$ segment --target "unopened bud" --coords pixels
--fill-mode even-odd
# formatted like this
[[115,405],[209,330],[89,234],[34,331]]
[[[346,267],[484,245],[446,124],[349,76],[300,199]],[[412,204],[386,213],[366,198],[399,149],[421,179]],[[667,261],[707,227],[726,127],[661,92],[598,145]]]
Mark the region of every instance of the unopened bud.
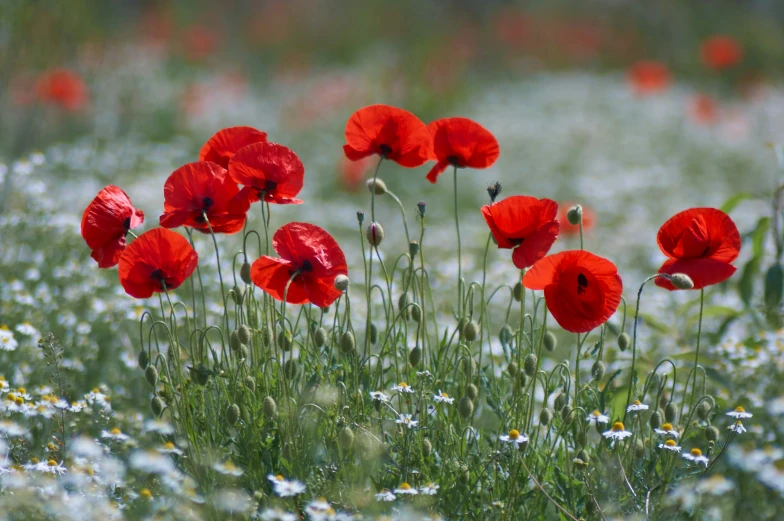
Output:
[[239,287],[240,286],[235,285],[231,291],[233,293],[232,298],[237,305],[242,306],[244,299],[244,290]]
[[577,444],[581,447],[585,447],[587,444],[587,432],[584,430],[580,429],[577,433],[576,438]]
[[464,396],[460,401],[458,405],[458,411],[462,418],[466,419],[470,418],[473,414],[474,410],[474,404],[472,400],[468,396]]
[[514,335],[512,328],[507,324],[500,329],[499,335],[499,340],[503,346],[507,346],[511,345],[512,341],[513,341]]
[[262,405],[262,409],[263,413],[266,418],[271,419],[275,418],[277,414],[277,406],[275,401],[273,397],[268,396],[263,399]]
[[362,225],[364,221],[364,213],[362,210],[358,210],[356,214],[359,224]]
[[498,182],[494,182],[487,187],[487,192],[490,198],[491,202],[495,202],[497,198],[500,194],[502,190],[502,185]]
[[554,351],[557,346],[557,338],[553,332],[547,331],[544,336],[543,340],[543,344],[546,350],[550,352]]
[[576,205],[572,207],[567,211],[567,219],[570,224],[574,226],[579,225],[582,218],[582,208],[580,205]]
[[350,427],[346,426],[340,431],[339,436],[339,442],[342,449],[347,450],[351,448],[353,444],[355,437],[354,433]]
[[244,262],[241,267],[240,273],[241,279],[245,284],[252,284],[251,273],[251,266],[248,262]]
[[419,212],[420,217],[424,217],[426,212],[426,204],[423,200],[417,203],[418,214]]
[[149,385],[155,387],[157,383],[158,379],[158,371],[154,365],[149,365],[145,371],[145,378]]
[[156,417],[160,417],[163,412],[165,408],[165,404],[163,400],[158,396],[154,396],[151,401],[151,409],[153,413]]
[[432,444],[429,439],[424,439],[422,443],[422,455],[425,457],[429,457],[432,453]]
[[408,358],[409,362],[412,367],[416,367],[420,363],[422,355],[422,351],[420,347],[416,345],[409,353]]
[[513,288],[513,297],[516,302],[520,302],[522,297],[523,288],[521,282],[517,282]]
[[327,338],[327,331],[322,327],[318,327],[313,336],[314,343],[316,347],[322,347],[325,345]]
[[235,425],[240,417],[240,407],[236,404],[231,404],[226,411],[226,419],[229,425]]
[[348,276],[341,274],[334,279],[334,285],[337,290],[343,292],[347,291],[350,282]]
[[660,411],[659,412],[658,410],[653,412],[650,418],[649,423],[651,428],[653,429],[657,429],[661,426],[662,422],[662,417]]
[[409,253],[412,259],[416,257],[419,251],[420,247],[418,242],[416,241],[411,241],[409,244]]
[[372,194],[373,191],[377,195],[382,195],[387,192],[387,188],[383,180],[377,178],[375,179],[368,179],[366,184],[368,189]]
[[229,342],[231,350],[236,353],[240,351],[241,345],[242,343],[239,337],[239,334],[237,330],[234,330],[230,332],[229,338]]
[[416,323],[420,322],[422,316],[422,312],[421,309],[418,304],[415,304],[410,307],[410,313],[412,318]]
[[370,224],[366,229],[366,237],[368,242],[371,246],[376,247],[383,241],[384,237],[384,231],[380,224],[375,222]]
[[465,325],[463,329],[463,335],[465,339],[469,342],[475,341],[479,334],[479,327],[477,323],[472,320]]
[[277,344],[279,349],[285,352],[290,351],[291,347],[291,335],[285,330],[279,330],[277,337]]
[[563,393],[559,393],[554,400],[554,407],[556,411],[560,411],[565,407],[568,402],[568,397]]
[[552,419],[553,415],[552,411],[548,408],[544,408],[540,413],[539,418],[540,424],[544,426],[548,426]]
[[601,361],[597,360],[592,367],[591,373],[594,381],[600,381],[604,377],[606,370],[605,364]]
[[531,354],[527,355],[524,361],[524,371],[527,376],[532,377],[536,374],[538,360],[535,354],[531,353]]
[[340,350],[345,354],[350,354],[354,352],[356,344],[354,334],[350,331],[346,331],[341,335],[340,344]]
[[466,387],[466,396],[473,401],[477,400],[478,394],[478,388],[473,384],[468,384]]
[[674,273],[669,279],[672,284],[676,289],[685,290],[694,289],[694,283],[692,279],[687,275],[683,273]]
[[618,346],[619,350],[623,352],[624,351],[628,349],[631,343],[631,339],[627,333],[622,333],[618,338],[617,343],[618,341]]
[[562,408],[560,412],[561,418],[564,422],[568,423],[572,421],[574,418],[573,412],[574,410],[569,406],[567,405]]
[[716,442],[719,438],[720,434],[718,429],[714,426],[710,426],[705,429],[705,435],[708,441],[712,442]]
[[707,420],[709,414],[711,409],[710,403],[703,401],[697,406],[696,413],[699,418],[703,420]]
[[477,367],[477,363],[472,357],[468,357],[463,359],[463,372],[466,378],[472,378],[476,371]]
[[297,359],[291,358],[285,362],[284,367],[284,372],[287,378],[291,380],[295,378],[298,374],[299,370],[299,364]]
[[516,377],[519,371],[519,368],[516,362],[513,361],[508,364],[507,369],[508,374],[512,377]]
[[251,338],[252,336],[250,328],[246,325],[242,324],[237,331],[239,340],[243,344],[250,344]]
[[142,349],[139,353],[138,358],[138,365],[140,369],[145,370],[149,364],[149,357],[146,350]]
[[256,383],[255,379],[251,376],[250,375],[245,377],[244,381],[246,388],[250,390],[252,393],[255,392],[256,388]]
[[370,340],[371,344],[375,345],[377,343],[378,339],[378,330],[377,326],[373,323],[371,323],[370,326]]
[[637,458],[641,458],[645,456],[645,446],[643,442],[640,438],[635,439],[634,450],[635,455]]
[[665,419],[667,423],[674,424],[677,416],[677,409],[674,403],[670,401],[665,408]]

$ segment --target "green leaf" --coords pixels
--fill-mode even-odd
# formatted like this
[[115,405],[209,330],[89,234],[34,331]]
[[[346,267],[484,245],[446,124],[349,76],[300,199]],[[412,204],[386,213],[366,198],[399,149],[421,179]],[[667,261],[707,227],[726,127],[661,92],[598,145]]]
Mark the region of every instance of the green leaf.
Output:
[[764,297],[766,307],[771,310],[776,310],[781,306],[782,300],[782,296],[784,292],[784,271],[781,265],[777,263],[768,269],[765,276]]
[[654,317],[653,315],[641,313],[640,317],[645,324],[658,332],[667,334],[671,332],[671,327],[663,322]]
[[732,196],[724,202],[720,208],[724,213],[730,213],[743,201],[756,198],[753,194],[749,193],[742,192]]
[[754,288],[754,280],[759,271],[760,265],[759,258],[755,257],[746,263],[742,271],[738,286],[739,295],[744,303],[747,307],[751,307],[751,300],[753,296]]
[[760,259],[764,256],[764,247],[766,235],[770,225],[770,217],[764,217],[759,219],[755,228],[751,234],[753,256]]

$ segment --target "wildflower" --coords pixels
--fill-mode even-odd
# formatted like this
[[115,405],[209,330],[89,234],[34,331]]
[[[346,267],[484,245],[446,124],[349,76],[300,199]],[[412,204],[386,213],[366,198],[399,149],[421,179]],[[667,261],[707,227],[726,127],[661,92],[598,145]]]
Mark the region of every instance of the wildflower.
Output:
[[717,117],[717,104],[714,98],[706,94],[697,94],[691,100],[689,108],[689,113],[695,122],[702,125],[710,125],[714,123]]
[[46,467],[41,469],[42,472],[60,475],[64,474],[67,470],[62,464],[62,462],[59,463],[55,460],[51,459],[46,462]]
[[146,232],[140,236],[123,252],[119,262],[119,276],[122,286],[129,295],[136,298],[148,298],[154,294],[178,288],[195,270],[198,262],[198,255],[185,238],[178,234],[164,228],[157,228]]
[[375,495],[377,501],[384,501],[388,502],[395,501],[396,497],[391,490],[385,488]]
[[632,436],[631,432],[625,430],[624,424],[621,422],[615,422],[610,430],[604,432],[603,435],[606,438],[616,440],[622,440],[627,437]]
[[323,497],[312,501],[307,504],[304,511],[307,513],[311,520],[316,521],[320,521],[335,520],[336,512],[332,506]]
[[410,429],[418,425],[418,421],[412,419],[412,414],[400,414],[396,422],[398,424],[405,425]]
[[260,517],[261,521],[298,521],[299,517],[295,514],[278,509],[272,509],[268,508],[261,512]]
[[391,388],[392,391],[395,391],[403,393],[415,393],[414,389],[405,382],[401,382]]
[[162,446],[158,448],[158,451],[164,454],[171,454],[182,455],[183,451],[175,446],[173,442],[169,441]]
[[639,411],[648,410],[649,406],[642,403],[638,400],[635,400],[634,402],[627,407],[627,412],[635,412]]
[[735,487],[734,483],[725,477],[719,474],[715,474],[705,479],[702,479],[696,484],[695,489],[698,494],[709,494],[718,496],[722,496],[732,491]]
[[416,495],[419,493],[417,489],[405,482],[400,485],[400,487],[394,490],[394,493],[400,495]]
[[676,438],[680,435],[679,431],[673,427],[671,423],[665,423],[659,428],[655,428],[654,431],[655,433],[666,436],[672,436]]
[[527,443],[529,439],[527,435],[522,433],[515,429],[511,429],[507,434],[503,434],[499,436],[500,441],[508,443],[517,444],[518,446]]
[[[0,326],[0,350],[9,351],[13,351],[17,349],[18,345],[17,339],[15,340],[13,332],[8,329],[7,326]],[[1,384],[4,391],[8,386],[4,379]]]
[[600,423],[604,424],[609,422],[610,418],[602,413],[598,410],[596,410],[585,418],[590,424],[592,423],[597,424],[595,423]]
[[739,434],[747,432],[746,428],[745,428],[740,420],[737,420],[734,424],[729,426],[728,429],[729,430]]
[[[579,220],[576,225],[570,222],[568,216],[569,210],[577,206],[572,202],[560,202],[559,209],[558,219],[560,226],[560,234],[567,236],[578,236],[580,232]],[[595,213],[589,208],[580,204],[583,231],[587,231],[595,225],[596,219]]]
[[257,201],[279,204],[301,204],[302,200],[294,198],[303,187],[305,169],[299,157],[290,149],[282,145],[266,142],[259,142],[240,149],[232,158],[228,167],[229,174],[234,181],[244,186],[237,198],[244,201],[248,204]]
[[16,423],[9,420],[2,420],[0,423],[0,433],[2,433],[9,437],[16,437],[24,435],[28,431]]
[[[81,412],[87,408],[87,401],[75,401],[68,405],[66,410],[70,412],[77,413]],[[54,406],[59,408],[58,405],[64,400],[59,400]]]
[[437,164],[431,169],[427,176],[428,181],[435,183],[438,176],[450,165],[459,168],[470,168],[483,169],[492,166],[496,161],[500,152],[497,140],[489,131],[479,124],[467,118],[455,117],[440,119],[430,123],[427,127],[433,139],[433,145],[429,159],[437,160]]
[[272,483],[274,491],[279,497],[292,497],[303,493],[307,490],[304,484],[296,480],[285,480],[282,475],[273,475],[271,474],[267,476],[268,480]]
[[115,427],[109,431],[103,430],[101,434],[101,438],[108,439],[115,441],[126,441],[130,439],[130,437],[122,432],[120,429]]
[[48,461],[41,461],[37,458],[33,457],[27,464],[22,465],[22,467],[25,471],[32,472],[44,472],[48,467]]
[[701,45],[700,52],[703,63],[708,67],[715,70],[721,70],[729,68],[740,62],[743,56],[743,50],[736,40],[729,36],[721,35],[716,35],[705,40]]
[[451,404],[454,403],[454,398],[449,397],[447,393],[444,393],[439,389],[437,394],[434,395],[434,399],[436,402],[445,403]]
[[147,420],[144,424],[144,428],[145,432],[150,433],[157,433],[163,435],[170,435],[174,433],[174,429],[172,425],[168,422],[163,420]]
[[424,123],[408,111],[386,105],[377,104],[365,107],[355,112],[348,120],[345,131],[346,144],[343,148],[346,157],[352,161],[357,161],[373,155],[378,155],[408,168],[418,167],[427,161],[432,147],[432,137]]
[[131,467],[143,472],[162,475],[168,475],[172,473],[176,470],[171,458],[154,450],[143,451],[139,450],[133,452],[129,458],[129,463]]
[[560,226],[557,218],[558,204],[549,199],[538,199],[533,197],[520,195],[510,197],[498,202],[482,207],[482,213],[500,249],[514,249],[512,256],[513,263],[519,269],[529,268],[537,261],[546,255],[558,236]]
[[144,213],[134,207],[126,193],[114,185],[109,185],[101,190],[84,211],[81,223],[81,234],[88,246],[92,251],[91,257],[98,262],[99,268],[107,268],[117,265],[121,255],[126,246],[126,236],[130,230],[141,225],[144,220]]
[[725,415],[733,417],[737,419],[744,419],[751,418],[753,415],[750,413],[746,412],[742,406],[739,406]]
[[429,483],[423,487],[418,491],[424,495],[435,495],[440,487],[436,484],[434,483]]
[[251,278],[255,284],[276,299],[282,301],[285,293],[286,302],[294,304],[312,303],[323,309],[333,303],[342,293],[334,287],[333,281],[337,275],[347,275],[348,271],[345,256],[334,238],[322,228],[308,223],[293,222],[283,226],[274,234],[272,244],[280,258],[262,256],[251,265]]
[[173,172],[164,184],[164,212],[160,217],[160,225],[165,228],[173,228],[185,226],[198,230],[203,233],[209,233],[211,228],[214,233],[232,234],[240,231],[245,224],[248,206],[237,199],[240,189],[236,182],[229,176],[228,171],[214,163],[200,161],[184,165]]
[[622,288],[622,281],[614,264],[608,260],[585,251],[567,251],[545,257],[536,263],[524,276],[523,285],[529,289],[543,289],[546,303],[555,320],[566,330],[575,333],[585,333],[605,322],[613,315],[620,303]]
[[213,464],[213,469],[221,474],[233,476],[237,477],[242,475],[243,471],[239,468],[230,460],[226,460],[225,462],[217,462]]
[[205,161],[215,163],[227,170],[231,159],[238,151],[246,146],[256,143],[267,141],[267,134],[254,128],[246,126],[236,126],[222,129],[213,135],[202,147],[199,154],[199,161]]
[[686,459],[695,463],[703,463],[707,467],[709,460],[707,457],[703,456],[702,451],[698,448],[694,448],[689,451],[681,456]]
[[43,102],[53,104],[69,111],[76,111],[82,108],[88,103],[89,93],[86,85],[80,76],[74,71],[63,68],[57,68],[43,72],[36,80],[34,87],[37,98]]
[[371,391],[370,393],[371,399],[377,401],[381,402],[385,402],[389,401],[389,397],[382,392],[378,391]]
[[[737,269],[730,264],[737,258],[741,245],[739,232],[735,224],[729,216],[720,210],[709,208],[693,208],[677,214],[664,223],[658,232],[657,239],[661,251],[670,258],[660,267],[659,272],[667,274],[684,273],[694,281],[694,289],[699,289],[727,280]],[[676,289],[671,282],[661,276],[654,281],[657,285],[672,290]]]
[[99,388],[94,388],[89,393],[85,395],[85,399],[88,404],[93,405],[97,405],[104,409],[111,409],[109,397],[102,393]]
[[429,370],[425,370],[423,371],[419,371],[415,374],[419,377],[422,378],[432,378],[433,375],[432,374]]
[[668,439],[663,443],[658,445],[659,448],[662,449],[680,453],[681,449],[681,447],[677,445],[676,441],[672,439]]
[[631,67],[627,76],[629,82],[632,88],[637,95],[648,95],[661,92],[667,89],[671,82],[671,76],[669,71],[665,65],[660,62],[651,60],[644,60],[636,63]]

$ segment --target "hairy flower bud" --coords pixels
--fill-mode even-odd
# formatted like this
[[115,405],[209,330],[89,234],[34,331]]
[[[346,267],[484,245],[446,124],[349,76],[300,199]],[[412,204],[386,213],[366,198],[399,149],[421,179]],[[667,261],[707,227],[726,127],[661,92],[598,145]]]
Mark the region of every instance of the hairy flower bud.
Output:
[[227,421],[230,425],[235,425],[240,417],[240,407],[236,404],[232,404],[227,408],[225,416]]
[[252,393],[255,392],[256,388],[256,382],[254,378],[249,375],[244,378],[244,383],[247,389],[249,389]]
[[422,443],[422,455],[425,457],[429,457],[432,453],[432,444],[429,439],[424,439]]
[[674,424],[677,416],[677,407],[673,402],[669,402],[665,408],[665,419],[667,423]]
[[473,401],[477,400],[478,394],[478,388],[473,384],[468,384],[466,387],[466,396]]
[[357,218],[359,224],[362,225],[364,221],[364,213],[362,210],[358,210],[356,214]]
[[149,365],[145,371],[145,378],[149,385],[155,387],[157,383],[158,379],[158,371],[154,365]]
[[409,253],[412,259],[414,259],[417,255],[419,251],[420,247],[418,242],[416,241],[411,241],[409,244]]
[[158,396],[154,396],[151,401],[151,409],[155,417],[160,417],[163,412],[165,408],[165,404],[163,400]]
[[568,402],[568,396],[564,393],[558,393],[554,400],[554,407],[555,411],[559,412],[565,407]]
[[521,282],[517,282],[513,288],[513,297],[516,302],[520,302],[522,297],[523,288]]
[[538,363],[538,360],[535,354],[531,353],[524,358],[524,371],[527,376],[532,377],[536,374],[537,367]]
[[139,353],[138,358],[138,365],[140,369],[144,370],[148,367],[149,363],[149,357],[146,350],[142,349]]
[[277,342],[278,348],[282,351],[287,352],[291,350],[291,334],[287,331],[282,329],[278,332],[277,337]]
[[377,326],[373,323],[371,323],[370,326],[370,343],[374,345],[377,343],[378,339],[378,330]]
[[703,401],[699,403],[696,409],[696,413],[699,418],[703,420],[707,420],[711,409],[710,403]]
[[688,290],[694,288],[694,283],[692,279],[687,275],[683,273],[676,273],[670,276],[670,281],[675,288],[682,290]]
[[241,343],[246,345],[250,344],[251,338],[252,336],[250,328],[246,325],[242,324],[237,331],[238,335],[237,335]]
[[346,354],[350,354],[355,352],[356,344],[354,334],[350,331],[346,331],[341,335],[340,342],[340,349],[342,353]]
[[284,372],[286,376],[289,380],[296,378],[299,372],[299,364],[297,359],[291,358],[285,362],[284,367]]
[[422,351],[419,346],[415,346],[414,348],[410,350],[408,358],[411,367],[416,367],[420,363],[422,355]]
[[410,307],[410,312],[411,316],[415,322],[419,323],[422,317],[422,314],[421,309],[418,304],[415,304]]
[[337,290],[343,292],[347,291],[349,286],[350,280],[346,275],[341,274],[336,276],[334,280],[334,285]]
[[252,280],[250,276],[251,266],[247,261],[242,264],[240,271],[240,276],[242,281],[246,284],[251,284]]
[[473,415],[474,409],[474,404],[472,400],[467,396],[465,396],[459,401],[458,408],[459,413],[463,419],[468,419]]
[[235,284],[231,291],[232,295],[232,298],[236,305],[242,306],[244,299],[245,293],[243,289],[236,285]]
[[719,438],[720,434],[718,429],[714,426],[710,426],[705,429],[705,435],[708,441],[712,442],[716,442]]
[[263,400],[262,405],[262,410],[265,417],[269,419],[274,419],[277,415],[277,406],[274,398],[270,396],[266,396]]
[[398,300],[398,310],[402,315],[402,317],[407,321],[410,317],[410,311],[408,307],[408,293],[402,293]]
[[605,364],[601,360],[597,360],[592,367],[591,373],[594,381],[600,381],[604,377],[606,370]]
[[469,342],[475,341],[479,334],[479,325],[475,321],[471,320],[464,327],[462,332],[465,339]]
[[557,346],[557,338],[553,332],[547,331],[543,338],[543,344],[546,350],[550,352],[553,352]]
[[324,346],[326,342],[327,338],[327,334],[326,330],[322,327],[318,327],[313,334],[313,340],[316,347],[320,348]]
[[516,377],[519,372],[519,368],[516,362],[513,361],[508,364],[507,369],[508,374],[513,378]]
[[631,344],[631,340],[628,334],[626,333],[622,333],[618,338],[617,343],[618,341],[618,346],[619,350],[623,352],[624,351],[629,348],[630,344]]
[[340,446],[344,450],[348,450],[352,447],[355,437],[354,433],[350,427],[346,426],[340,432],[338,437]]
[[476,371],[477,367],[477,363],[472,357],[463,358],[463,372],[466,378],[471,379],[474,375]]
[[540,413],[539,418],[540,424],[544,426],[548,426],[553,418],[553,412],[548,408],[543,408]]
[[509,346],[513,343],[514,334],[512,328],[506,323],[501,329],[499,333],[499,340],[503,346]]
[[417,203],[418,214],[419,212],[420,217],[424,217],[426,212],[426,204],[423,200]]
[[651,428],[653,429],[657,429],[661,426],[662,422],[662,419],[660,411],[659,412],[658,410],[653,412],[650,418],[649,423]]
[[381,244],[384,238],[384,231],[380,224],[375,222],[370,224],[366,229],[366,237],[368,242],[371,246],[376,247]]
[[567,211],[567,219],[569,223],[574,226],[579,225],[582,219],[582,209],[581,205],[576,205],[572,207]]
[[366,184],[368,189],[372,194],[374,191],[376,195],[382,195],[387,192],[387,188],[383,180],[376,178],[374,179],[368,179]]

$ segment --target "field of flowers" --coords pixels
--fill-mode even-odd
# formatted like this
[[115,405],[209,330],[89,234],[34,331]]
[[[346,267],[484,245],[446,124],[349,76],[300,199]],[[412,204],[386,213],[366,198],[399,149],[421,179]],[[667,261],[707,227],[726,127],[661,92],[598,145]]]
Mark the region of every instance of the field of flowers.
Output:
[[[99,3],[80,0],[51,10],[17,0],[0,7],[0,105],[0,519],[264,519],[732,520],[784,518],[784,217],[784,92],[777,64],[784,54],[784,12],[766,2],[705,8],[616,6],[586,13],[564,2],[542,5],[402,2],[396,12],[383,2],[344,1],[335,11],[320,1],[265,2],[220,16],[221,3],[199,2],[200,17],[179,2]],[[665,43],[660,23],[683,23]]]

